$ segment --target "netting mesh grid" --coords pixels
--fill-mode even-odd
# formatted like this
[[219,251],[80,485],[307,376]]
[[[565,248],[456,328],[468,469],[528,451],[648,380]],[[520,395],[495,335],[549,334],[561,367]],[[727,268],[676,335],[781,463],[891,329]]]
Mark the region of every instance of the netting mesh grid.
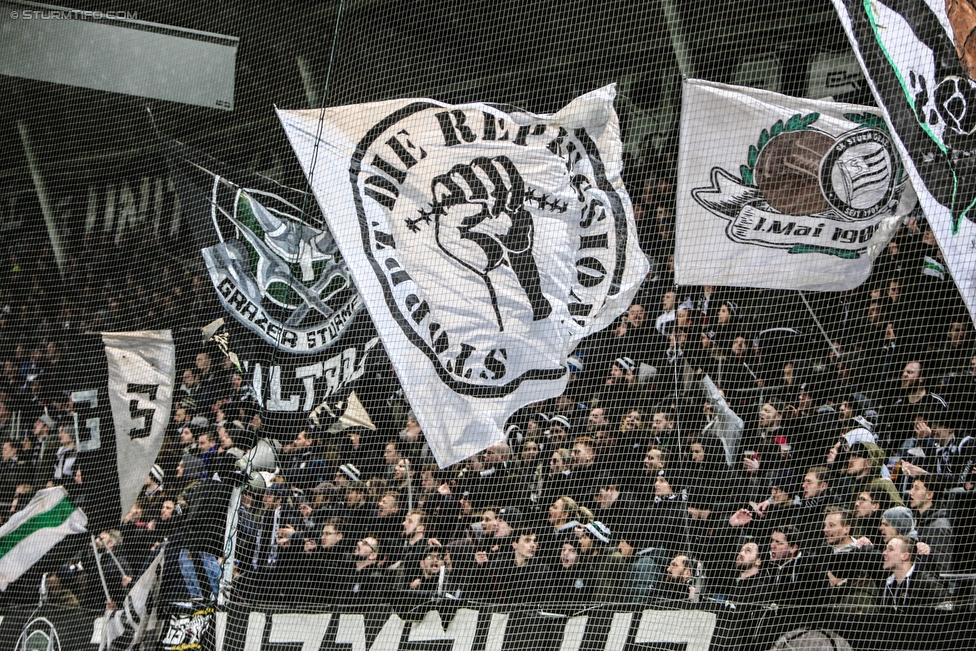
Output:
[[83,3],[69,8],[5,0],[0,3],[0,256],[0,647],[14,649],[321,650],[942,649],[974,645],[976,402],[976,243],[972,53],[973,2],[810,0],[751,2],[337,1],[317,3]]

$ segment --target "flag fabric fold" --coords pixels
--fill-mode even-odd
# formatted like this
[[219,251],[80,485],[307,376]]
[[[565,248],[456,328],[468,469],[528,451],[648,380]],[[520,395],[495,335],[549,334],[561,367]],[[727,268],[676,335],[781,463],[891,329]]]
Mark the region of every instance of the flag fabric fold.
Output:
[[0,590],[6,590],[7,586],[21,576],[67,536],[86,532],[87,516],[76,507],[63,487],[59,486],[40,490],[25,508],[12,516],[0,528]]
[[65,341],[66,354],[79,361],[66,383],[73,403],[73,426],[76,432],[82,478],[81,490],[85,496],[84,508],[94,532],[117,526],[134,503],[162,446],[172,407],[176,367],[175,345],[170,330],[77,335]]
[[537,115],[486,104],[449,105],[429,99],[407,99],[306,111],[277,112],[364,301],[438,463],[447,467],[503,439],[504,421],[521,406],[561,394],[567,380],[566,357],[583,337],[604,327],[627,308],[646,273],[647,262],[638,245],[632,207],[621,180],[622,151],[612,85],[577,98],[554,115]]
[[[107,385],[111,417],[115,434],[115,451],[106,450],[115,460],[118,479],[107,486],[111,498],[119,501],[119,515],[124,516],[135,502],[162,446],[169,419],[175,386],[176,363],[174,343],[170,331],[137,331],[137,332],[102,333],[108,376]],[[110,524],[117,527],[118,521]]]
[[910,0],[882,2],[878,0],[833,0],[834,6],[874,96],[891,131],[918,196],[920,204],[949,271],[971,315],[976,321],[976,157],[976,131],[973,120],[976,108],[968,103],[976,98],[976,59],[969,37],[976,25],[976,17],[969,3]]
[[164,554],[166,542],[164,542],[155,557],[129,591],[120,609],[106,612],[106,620],[102,629],[102,635],[99,651],[123,647],[129,651],[136,648],[148,632],[155,631],[158,620],[157,608],[160,603],[159,595],[161,584],[160,578],[163,570]]
[[888,243],[900,221],[917,203],[887,128],[876,108],[790,97],[766,91],[687,79],[683,87],[678,172],[675,269],[676,283],[683,285],[714,285],[824,291],[848,290],[861,284],[870,273],[872,261]]

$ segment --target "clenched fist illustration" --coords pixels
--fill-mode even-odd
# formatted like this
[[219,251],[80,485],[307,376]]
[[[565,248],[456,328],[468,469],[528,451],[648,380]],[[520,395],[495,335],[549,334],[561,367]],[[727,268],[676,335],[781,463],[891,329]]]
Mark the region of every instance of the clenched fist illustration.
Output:
[[466,164],[457,164],[447,173],[434,177],[431,183],[432,201],[429,216],[433,218],[437,244],[451,258],[481,277],[487,287],[500,332],[505,330],[492,277],[507,266],[515,276],[531,305],[533,321],[543,320],[551,314],[552,307],[541,291],[539,272],[533,254],[534,227],[532,216],[524,204],[528,198],[523,178],[509,157],[499,156],[493,158],[479,157]]

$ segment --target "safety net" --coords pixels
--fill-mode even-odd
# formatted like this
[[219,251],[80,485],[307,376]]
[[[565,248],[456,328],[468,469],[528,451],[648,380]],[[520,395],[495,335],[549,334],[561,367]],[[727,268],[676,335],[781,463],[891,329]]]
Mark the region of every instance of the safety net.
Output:
[[976,645],[976,442],[976,175],[975,50],[976,6],[971,0],[808,0],[753,1],[331,0],[324,2],[81,2],[70,7],[0,0],[0,648],[279,651],[434,649],[472,650],[961,649]]

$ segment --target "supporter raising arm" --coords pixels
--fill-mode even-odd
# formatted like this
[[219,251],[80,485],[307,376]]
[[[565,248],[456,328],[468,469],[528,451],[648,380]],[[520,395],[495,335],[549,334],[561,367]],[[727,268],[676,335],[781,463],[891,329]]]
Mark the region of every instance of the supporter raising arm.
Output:
[[738,461],[739,444],[744,426],[743,420],[733,411],[729,407],[722,392],[718,389],[710,377],[706,375],[699,381],[706,398],[704,410],[707,418],[707,422],[703,431],[715,436],[721,441],[725,455],[726,462],[729,468],[734,468]]
[[948,511],[939,507],[946,483],[939,475],[922,475],[915,478],[909,492],[909,500],[918,533],[918,540],[927,544],[931,551],[925,561],[926,569],[932,573],[939,574],[951,571],[952,561],[952,525]]

